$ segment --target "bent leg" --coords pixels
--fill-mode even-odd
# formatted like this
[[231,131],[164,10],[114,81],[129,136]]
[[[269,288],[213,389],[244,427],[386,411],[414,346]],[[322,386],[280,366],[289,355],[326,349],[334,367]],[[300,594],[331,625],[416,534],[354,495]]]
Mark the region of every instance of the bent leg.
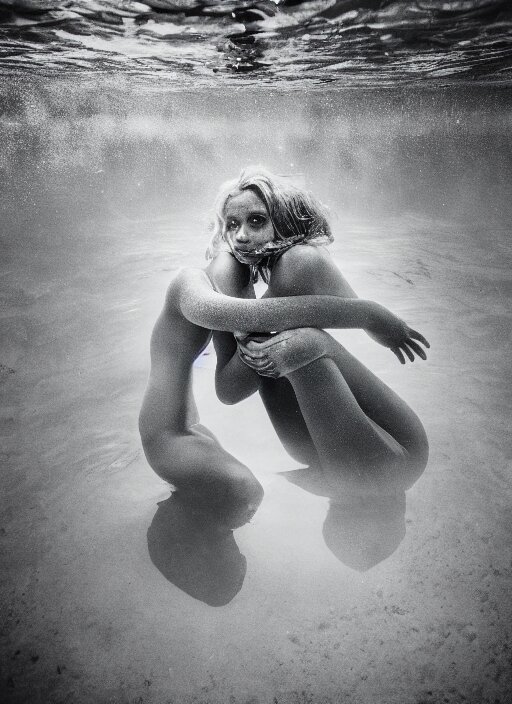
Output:
[[428,454],[426,435],[420,422],[410,407],[342,347],[337,345],[335,358],[323,358],[297,370],[288,376],[307,427],[319,456],[322,467],[332,479],[339,478],[349,490],[394,491],[410,487],[423,471]]
[[[321,248],[297,246],[284,253],[273,268],[268,289],[264,297],[282,297],[302,295],[334,295],[346,298],[356,297],[355,293],[327,254],[322,254]],[[305,464],[317,464],[319,457],[301,411],[293,387],[286,378],[276,379],[260,377],[259,392],[275,431],[288,453],[296,460]],[[304,259],[311,264],[311,254],[314,254],[314,272],[305,277],[303,267]]]
[[[324,470],[339,472],[341,467],[352,468],[352,473],[367,475],[370,470],[373,476],[380,473],[401,489],[410,487],[424,470],[428,456],[428,443],[424,429],[418,417],[404,401],[343,347],[331,338],[331,351],[328,358],[320,359],[295,372],[286,379],[273,380],[262,377],[260,393],[275,429],[288,452],[298,461],[311,462],[317,453]],[[327,294],[351,297],[356,296],[340,274],[334,275],[329,267],[318,266],[314,276],[304,277],[301,273],[299,257],[295,256],[285,263],[283,254],[282,261],[287,276],[272,275],[268,295],[277,297],[290,295]],[[301,249],[293,248],[300,255]]]
[[428,442],[425,430],[419,418],[403,399],[391,389],[339,343],[335,343],[335,351],[332,358],[345,380],[359,407],[373,425],[375,430],[385,439],[389,437],[405,450],[412,470],[421,474],[426,464],[428,457]]
[[308,429],[291,383],[285,378],[275,379],[264,377],[260,377],[259,393],[272,424],[283,446],[290,456],[298,462],[309,465],[318,463],[318,455]]
[[233,529],[249,521],[256,511],[263,497],[263,489],[249,469],[224,450],[212,434],[205,428],[197,423],[184,433],[176,433],[166,432],[146,443],[144,448],[149,463],[157,474],[175,487],[183,499],[201,508],[212,512],[223,522]]
[[288,375],[287,379],[274,380],[262,377],[260,392],[275,429],[289,454],[299,461],[311,464],[318,460],[325,470],[337,473],[349,472],[350,476],[376,480],[378,473],[391,486],[402,489],[410,487],[423,471],[428,455],[428,444],[422,424],[409,406],[377,377],[337,342],[322,332],[317,333],[329,339],[330,356],[316,360]]

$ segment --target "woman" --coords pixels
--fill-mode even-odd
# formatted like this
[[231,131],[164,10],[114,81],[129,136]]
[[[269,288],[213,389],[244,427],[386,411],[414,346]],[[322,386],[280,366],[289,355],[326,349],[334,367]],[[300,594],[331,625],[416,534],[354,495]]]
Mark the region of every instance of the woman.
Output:
[[[291,456],[303,463],[319,465],[329,479],[333,492],[340,494],[393,492],[409,488],[425,468],[428,455],[428,444],[422,424],[408,405],[327,333],[322,330],[302,327],[266,337],[238,334],[238,345],[230,335],[215,334],[218,363],[216,378],[218,396],[226,403],[237,402],[258,388],[278,435]],[[333,240],[322,206],[311,195],[260,169],[243,171],[239,179],[223,186],[218,200],[214,234],[210,250],[212,255],[228,247],[234,257],[248,268],[253,282],[260,272],[269,286],[265,298],[313,295],[339,296],[348,303],[357,303],[356,295],[344,279],[322,245]],[[378,333],[367,327],[373,338],[390,348],[402,364],[417,357],[427,358],[419,342],[428,347],[427,341],[418,332],[408,329],[407,338],[391,339],[386,330]]]
[[[220,252],[205,269],[190,268],[181,270],[169,286],[163,310],[155,325],[151,341],[151,372],[141,411],[139,424],[144,450],[149,463],[156,473],[174,486],[182,496],[192,503],[209,508],[232,528],[242,525],[253,515],[262,499],[262,488],[250,471],[222,448],[213,435],[200,423],[192,394],[192,365],[210,340],[212,330],[232,333],[238,330],[249,330],[255,333],[267,333],[274,330],[285,331],[303,327],[322,328],[362,328],[374,334],[381,343],[394,348],[415,344],[413,339],[423,339],[391,312],[374,302],[332,295],[292,296],[287,298],[247,299],[253,292],[249,277],[249,267],[241,264],[227,252]],[[230,376],[230,386],[237,383],[237,375],[251,376],[244,388],[254,390],[254,373],[237,357],[223,367]],[[311,358],[312,348],[300,344],[294,358],[301,364],[294,371],[300,376],[305,358]],[[291,340],[305,337],[305,332],[282,333],[278,340],[283,343],[288,333]],[[325,332],[312,330],[314,339],[324,339]],[[330,363],[323,355],[318,364]],[[264,205],[260,210],[262,215],[267,212]],[[260,365],[259,372],[263,373],[267,370]],[[294,372],[286,370],[288,376]]]

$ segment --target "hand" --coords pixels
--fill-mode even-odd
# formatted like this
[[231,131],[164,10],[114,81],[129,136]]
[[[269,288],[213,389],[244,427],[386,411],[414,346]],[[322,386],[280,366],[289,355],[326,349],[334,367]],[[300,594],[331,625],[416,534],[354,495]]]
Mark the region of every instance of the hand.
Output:
[[236,341],[243,344],[247,342],[251,339],[258,342],[261,342],[268,339],[272,335],[269,333],[253,333],[241,331],[234,331],[233,335]]
[[250,335],[243,339],[238,338],[238,348],[240,359],[260,375],[275,378],[283,377],[321,357],[326,353],[326,341],[327,335],[324,331],[311,328],[298,328],[267,336],[260,335],[254,336]]
[[406,363],[405,354],[412,363],[415,359],[415,354],[422,359],[426,361],[427,356],[423,348],[417,343],[419,342],[427,348],[431,346],[423,335],[417,331],[411,328],[401,319],[383,307],[379,307],[379,311],[375,322],[367,332],[378,343],[389,348],[395,355],[402,365]]

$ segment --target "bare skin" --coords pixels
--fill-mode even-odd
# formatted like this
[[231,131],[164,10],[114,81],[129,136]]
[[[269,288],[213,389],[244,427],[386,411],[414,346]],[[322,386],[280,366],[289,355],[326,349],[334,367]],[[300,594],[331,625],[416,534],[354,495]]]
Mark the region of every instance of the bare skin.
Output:
[[[407,404],[326,332],[302,326],[267,338],[238,335],[238,343],[229,335],[217,333],[214,338],[218,360],[216,380],[218,397],[226,403],[235,403],[258,389],[277,433],[290,455],[302,463],[319,465],[330,480],[334,496],[350,493],[365,494],[401,491],[410,487],[424,469],[428,456],[428,444],[422,424]],[[338,296],[354,303],[358,298],[324,249],[302,244],[283,253],[273,268],[266,298],[312,295]],[[266,241],[272,241],[274,234],[263,221],[258,227],[251,225],[251,217],[266,207],[255,194],[245,192],[232,198],[226,207],[227,239],[236,256],[241,250],[247,258]],[[427,340],[410,328],[398,345],[389,332],[366,328],[374,340],[390,348],[401,363],[418,358],[427,359],[421,344],[428,346]]]
[[[392,345],[399,345],[410,338],[410,327],[383,307],[370,301],[344,299],[338,296],[295,296],[284,299],[247,300],[247,269],[227,253],[222,253],[205,269],[183,269],[168,288],[164,308],[155,325],[151,342],[151,372],[140,415],[139,424],[144,450],[149,463],[156,473],[177,488],[180,493],[194,503],[212,509],[230,528],[242,525],[253,515],[262,499],[262,488],[250,471],[222,448],[214,436],[200,424],[192,393],[192,364],[209,342],[212,330],[226,331],[247,330],[264,333],[273,330],[284,330],[306,326],[318,328],[362,328],[389,339]],[[244,374],[248,368],[237,356],[233,363],[242,366]],[[252,371],[250,383],[255,390]],[[215,289],[224,291],[230,295],[218,293]]]

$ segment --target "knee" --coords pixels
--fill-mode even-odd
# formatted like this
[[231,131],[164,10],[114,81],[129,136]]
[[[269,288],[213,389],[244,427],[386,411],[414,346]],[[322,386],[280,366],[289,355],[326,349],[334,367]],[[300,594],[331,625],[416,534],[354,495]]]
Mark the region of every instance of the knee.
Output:
[[291,440],[281,438],[281,441],[286,451],[290,457],[300,464],[309,466],[318,464],[319,460],[318,454],[315,447],[310,439],[297,441],[298,440],[290,441]]
[[404,483],[405,490],[410,489],[421,476],[426,468],[428,462],[429,452],[429,446],[425,435],[424,440],[415,447],[409,454],[409,461],[407,467],[406,481]]
[[409,442],[404,442],[404,446],[407,451],[407,467],[405,487],[407,490],[415,483],[422,474],[427,466],[429,455],[429,444],[426,432],[420,421],[418,420],[414,429],[414,433]]
[[226,520],[231,528],[236,528],[241,526],[250,521],[256,512],[263,498],[263,488],[256,478],[248,472],[247,474],[237,474],[229,479],[227,490],[226,503]]
[[261,485],[253,475],[248,473],[249,474],[233,477],[230,481],[229,490],[230,498],[234,500],[237,504],[253,505],[257,506],[260,504],[263,497],[263,489]]
[[141,443],[145,457],[150,467],[154,470],[157,475],[166,480],[167,480],[167,464],[165,454],[163,450],[164,444],[161,435],[154,435],[141,431]]

